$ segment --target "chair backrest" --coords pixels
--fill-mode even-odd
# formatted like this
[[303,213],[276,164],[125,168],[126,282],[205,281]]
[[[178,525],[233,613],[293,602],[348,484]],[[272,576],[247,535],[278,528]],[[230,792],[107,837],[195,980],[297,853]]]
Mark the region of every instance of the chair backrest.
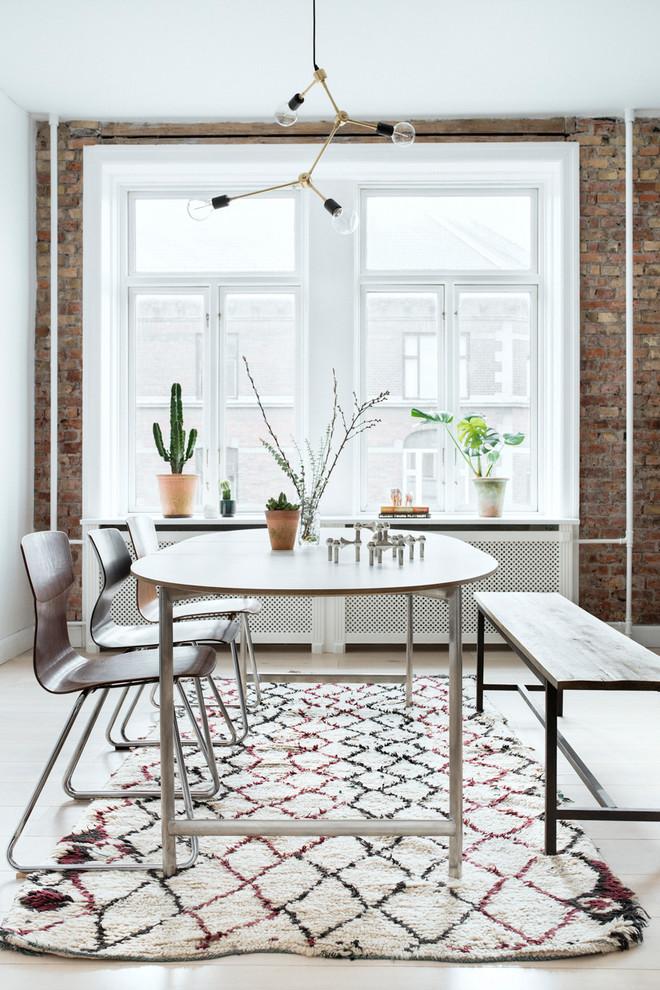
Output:
[[[136,556],[138,559],[158,551],[159,547],[157,534],[153,518],[146,514],[136,514],[127,517],[127,524]],[[156,587],[138,579],[137,584],[137,607],[143,618],[150,622],[158,622],[158,599]]]
[[34,599],[36,620],[33,659],[35,675],[42,687],[53,693],[60,693],[65,672],[84,659],[72,648],[69,638],[67,623],[67,601],[75,579],[71,551],[67,535],[63,532],[44,531],[28,534],[21,540],[21,549]]
[[90,531],[88,534],[99,564],[102,586],[90,618],[90,632],[93,640],[98,646],[114,648],[112,634],[116,625],[111,615],[112,602],[130,574],[131,557],[123,537],[115,527]]

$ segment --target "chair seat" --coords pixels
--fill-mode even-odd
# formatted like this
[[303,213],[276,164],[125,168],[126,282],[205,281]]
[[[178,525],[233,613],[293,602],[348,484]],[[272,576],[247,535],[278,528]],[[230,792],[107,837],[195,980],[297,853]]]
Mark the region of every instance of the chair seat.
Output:
[[[116,656],[90,660],[80,657],[80,664],[74,665],[69,662],[59,672],[54,670],[49,678],[42,681],[44,687],[53,693],[61,694],[85,691],[94,688],[130,686],[136,684],[158,683],[159,677],[159,654],[157,649],[136,651]],[[207,646],[186,646],[177,648],[174,652],[174,677],[202,678],[211,675],[215,668],[216,655],[213,649]]]
[[[100,648],[110,650],[158,647],[159,635],[158,626],[152,623],[135,625],[124,625],[108,622],[94,629],[94,640]],[[209,642],[228,644],[234,640],[238,630],[236,622],[223,618],[211,618],[202,620],[180,621],[175,622],[173,628],[173,644]]]
[[[173,614],[175,620],[203,618],[208,619],[215,616],[246,613],[252,615],[259,614],[262,607],[260,601],[254,598],[240,597],[236,598],[210,598],[196,602],[184,602],[174,603]],[[158,622],[158,602],[154,601],[142,606],[142,610],[145,618],[149,621]],[[215,637],[198,636],[198,640]]]

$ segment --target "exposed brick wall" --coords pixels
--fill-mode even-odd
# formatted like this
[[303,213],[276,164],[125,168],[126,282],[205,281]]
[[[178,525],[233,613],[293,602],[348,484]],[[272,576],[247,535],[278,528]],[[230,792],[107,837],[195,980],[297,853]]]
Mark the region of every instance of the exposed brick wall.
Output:
[[[418,141],[467,141],[574,140],[580,144],[581,242],[581,404],[580,437],[581,537],[595,539],[620,538],[625,532],[625,446],[624,126],[622,120],[558,118],[534,121],[511,120],[419,122]],[[72,538],[80,538],[82,446],[82,148],[89,143],[219,143],[283,141],[282,131],[268,125],[132,125],[73,121],[61,124],[59,132],[59,387],[59,526]],[[660,583],[660,390],[658,386],[660,359],[658,292],[660,284],[660,170],[657,120],[635,123],[635,360],[635,536],[633,622],[660,623],[660,604],[657,593]],[[49,267],[50,263],[49,132],[46,123],[37,130],[37,289],[35,375],[35,529],[49,527]],[[580,549],[580,604],[610,622],[624,618],[625,548],[615,545]],[[328,133],[324,125],[310,125],[285,138],[295,143]],[[71,600],[71,618],[81,619],[79,590]]]

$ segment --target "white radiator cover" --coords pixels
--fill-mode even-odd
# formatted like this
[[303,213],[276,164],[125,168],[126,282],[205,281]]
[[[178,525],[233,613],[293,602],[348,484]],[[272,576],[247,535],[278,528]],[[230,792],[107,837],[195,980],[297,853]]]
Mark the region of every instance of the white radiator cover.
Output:
[[[343,652],[347,644],[404,643],[406,634],[405,595],[316,599],[276,597],[262,598],[262,613],[250,620],[254,642],[275,644],[298,643],[310,644],[313,652]],[[548,529],[446,531],[445,535],[461,539],[492,555],[499,563],[498,569],[488,578],[464,589],[463,612],[463,636],[466,643],[476,642],[476,607],[473,601],[473,592],[478,590],[559,592],[574,600],[574,544],[571,525],[558,525]],[[442,601],[417,597],[414,602],[413,615],[415,643],[444,643],[448,641],[447,609]],[[135,582],[131,577],[113,603],[113,616],[118,623],[137,623],[142,621],[137,610]],[[93,554],[86,554],[86,619],[98,593],[99,577]],[[192,535],[185,532],[169,532],[161,538],[160,546],[164,547]],[[486,638],[498,642],[495,635]]]

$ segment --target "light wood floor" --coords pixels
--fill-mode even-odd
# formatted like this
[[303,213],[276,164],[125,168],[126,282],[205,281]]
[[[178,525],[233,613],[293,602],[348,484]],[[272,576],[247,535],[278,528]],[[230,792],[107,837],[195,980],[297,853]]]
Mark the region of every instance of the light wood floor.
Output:
[[[660,823],[590,823],[587,829],[613,871],[638,894],[651,919],[643,945],[627,952],[551,962],[478,966],[410,962],[322,960],[282,954],[236,956],[192,965],[166,964],[162,965],[73,961],[49,955],[34,957],[0,949],[0,987],[4,990],[47,988],[69,990],[139,990],[219,990],[311,990],[392,990],[406,986],[419,990],[593,990],[660,988]],[[573,694],[566,705],[564,731],[616,800],[633,806],[660,807],[660,694]],[[62,724],[70,700],[48,696],[33,680],[30,657],[25,655],[0,666],[0,845],[4,848]],[[391,672],[401,666],[401,652],[386,649],[325,656],[261,649],[261,669],[369,670]],[[81,805],[65,799],[57,777],[49,784],[22,847],[21,856],[47,855],[55,840],[79,818]],[[542,732],[526,705],[513,694],[497,692],[490,699],[505,714],[524,741],[537,748],[542,759]],[[99,732],[95,734],[86,771],[97,779],[117,764]],[[498,680],[517,678],[522,668],[510,652],[491,650],[486,661]],[[19,884],[3,858],[0,867],[0,918],[6,915]],[[416,665],[418,671],[446,671],[446,655],[419,650]],[[584,794],[583,789],[566,764],[561,764],[560,788],[569,798]],[[474,653],[468,649],[465,656],[466,673],[474,670]]]

